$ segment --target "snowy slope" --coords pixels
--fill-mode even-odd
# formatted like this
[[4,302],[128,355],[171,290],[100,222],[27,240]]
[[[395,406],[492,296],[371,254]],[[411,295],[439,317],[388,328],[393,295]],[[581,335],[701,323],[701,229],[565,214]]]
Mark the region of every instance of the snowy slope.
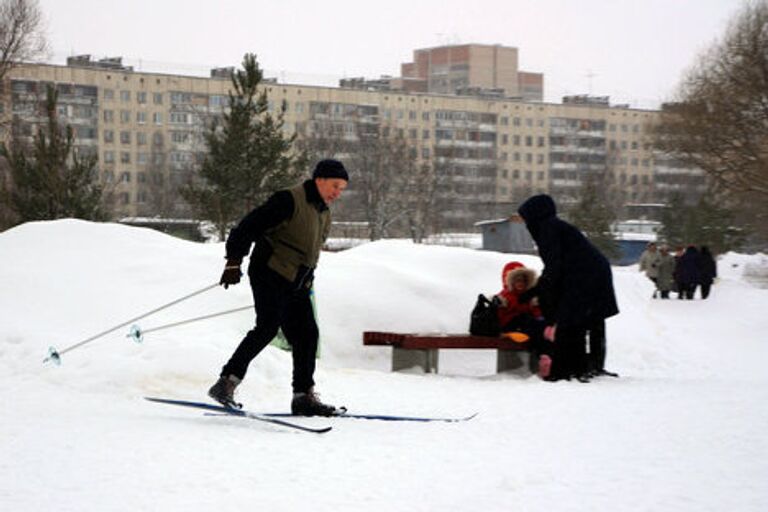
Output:
[[[441,374],[389,373],[389,349],[361,346],[362,330],[466,332],[469,311],[477,294],[498,292],[500,269],[511,255],[389,241],[367,244],[348,251],[323,254],[315,284],[323,350],[316,379],[324,399],[363,412],[446,415],[480,412],[477,418],[462,424],[397,424],[317,418],[299,420],[310,425],[334,424],[333,432],[320,436],[293,432],[237,418],[213,417],[143,401],[145,394],[200,400],[254,317],[248,311],[147,334],[142,345],[126,339],[127,327],[62,356],[62,366],[41,363],[51,345],[61,349],[217,281],[224,261],[222,244],[191,244],[146,229],[68,220],[23,225],[0,234],[0,465],[0,502],[4,511],[209,510],[233,507],[260,510],[463,510],[760,511],[768,509],[768,442],[764,433],[768,420],[767,331],[768,291],[743,279],[745,267],[753,273],[768,265],[764,256],[726,255],[719,263],[722,277],[708,301],[652,301],[650,283],[633,267],[613,269],[622,314],[608,322],[609,368],[623,374],[621,379],[604,379],[584,384],[495,375],[492,351],[462,351],[441,353]],[[290,357],[271,346],[255,360],[238,396],[253,410],[286,410],[290,399]],[[250,304],[250,287],[245,283],[228,290],[218,287],[139,322],[144,329]],[[540,269],[538,257],[514,256],[525,263]]]

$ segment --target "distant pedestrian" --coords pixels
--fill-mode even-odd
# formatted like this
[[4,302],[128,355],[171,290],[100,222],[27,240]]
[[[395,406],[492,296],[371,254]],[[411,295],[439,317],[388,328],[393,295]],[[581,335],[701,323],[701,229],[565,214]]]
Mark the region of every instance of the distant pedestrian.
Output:
[[717,275],[717,267],[715,259],[707,246],[702,246],[700,253],[699,283],[701,287],[701,295],[702,299],[706,299],[709,296],[711,287]]
[[675,257],[669,253],[669,248],[665,245],[661,245],[658,250],[659,251],[657,285],[662,299],[669,299],[669,292],[675,288],[674,275],[676,263]]
[[690,300],[694,298],[695,291],[701,280],[700,275],[700,256],[698,250],[692,245],[687,247],[682,256],[678,259],[676,269],[680,292],[685,299]]
[[639,269],[641,272],[645,272],[646,276],[654,283],[654,287],[653,297],[656,298],[658,293],[657,288],[659,254],[656,243],[652,242],[649,242],[640,257],[639,264]]

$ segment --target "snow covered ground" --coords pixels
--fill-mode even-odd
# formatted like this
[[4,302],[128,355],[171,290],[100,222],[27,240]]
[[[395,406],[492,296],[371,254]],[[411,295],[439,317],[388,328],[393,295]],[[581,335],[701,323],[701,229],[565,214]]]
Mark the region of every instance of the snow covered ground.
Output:
[[[43,364],[49,345],[62,349],[170,301],[218,281],[223,261],[223,245],[187,243],[146,229],[68,220],[21,225],[0,235],[0,508],[15,511],[377,510],[439,511],[768,511],[768,290],[745,280],[744,269],[757,274],[768,264],[764,256],[725,255],[719,262],[721,277],[708,301],[651,300],[651,284],[633,266],[613,269],[622,314],[608,322],[609,368],[623,375],[582,384],[494,374],[493,351],[442,351],[441,374],[389,373],[390,349],[361,346],[362,330],[465,332],[476,294],[498,292],[502,265],[513,258],[540,269],[539,258],[388,241],[370,243],[344,252],[323,254],[315,285],[323,348],[316,379],[323,399],[358,412],[452,416],[480,412],[473,421],[455,424],[415,424],[315,418],[297,420],[309,425],[333,425],[334,431],[321,435],[301,433],[238,418],[204,416],[199,412],[146,402],[145,394],[200,401],[254,317],[248,311],[147,334],[142,345],[128,340],[126,327],[62,356],[62,365]],[[237,396],[254,411],[287,411],[290,399],[290,357],[272,346],[254,362]],[[145,329],[250,304],[247,282],[227,290],[218,287],[137,323]]]

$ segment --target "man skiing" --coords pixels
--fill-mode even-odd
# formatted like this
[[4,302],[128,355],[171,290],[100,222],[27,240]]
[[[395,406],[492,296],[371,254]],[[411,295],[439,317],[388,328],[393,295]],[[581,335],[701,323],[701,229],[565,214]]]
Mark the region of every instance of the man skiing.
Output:
[[239,407],[234,398],[235,390],[245,376],[249,363],[271,342],[280,327],[292,348],[293,366],[293,397],[290,408],[294,415],[315,416],[329,416],[337,413],[336,407],[321,402],[314,390],[315,358],[319,335],[310,298],[314,273],[322,246],[328,235],[331,224],[329,207],[345,190],[349,179],[347,171],[339,160],[326,159],[318,162],[310,179],[290,189],[276,192],[263,204],[247,214],[230,233],[226,243],[226,264],[220,283],[226,287],[239,283],[242,273],[240,269],[242,260],[254,243],[248,270],[257,318],[255,327],[248,332],[221,371],[219,379],[209,390],[209,396],[227,407]]

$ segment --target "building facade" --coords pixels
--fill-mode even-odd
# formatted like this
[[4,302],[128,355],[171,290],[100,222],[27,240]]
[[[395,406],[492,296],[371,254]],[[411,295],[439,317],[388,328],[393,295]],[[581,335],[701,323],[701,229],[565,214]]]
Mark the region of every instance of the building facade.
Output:
[[[376,89],[321,87],[266,82],[270,108],[275,112],[284,101],[287,106],[284,131],[304,137],[331,121],[338,133],[352,135],[361,121],[404,137],[419,162],[434,165],[443,176],[440,193],[446,201],[441,226],[448,230],[471,230],[476,221],[507,216],[530,194],[547,192],[566,203],[575,201],[585,177],[598,172],[607,176],[613,186],[609,192],[621,203],[660,202],[677,187],[705,186],[699,172],[679,168],[652,152],[649,128],[658,120],[659,112],[611,106],[606,99],[577,97],[558,104],[509,98]],[[100,176],[113,192],[116,216],[158,215],[168,217],[184,216],[184,210],[168,191],[174,186],[186,182],[199,166],[206,151],[203,135],[213,119],[225,110],[231,85],[229,70],[212,70],[210,78],[141,72],[120,65],[118,59],[94,62],[84,57],[71,59],[68,65],[27,64],[14,69],[7,78],[4,113],[15,120],[17,134],[31,138],[34,123],[41,121],[40,101],[44,100],[47,83],[59,90],[59,111],[62,121],[75,127],[78,147],[98,155]]]

